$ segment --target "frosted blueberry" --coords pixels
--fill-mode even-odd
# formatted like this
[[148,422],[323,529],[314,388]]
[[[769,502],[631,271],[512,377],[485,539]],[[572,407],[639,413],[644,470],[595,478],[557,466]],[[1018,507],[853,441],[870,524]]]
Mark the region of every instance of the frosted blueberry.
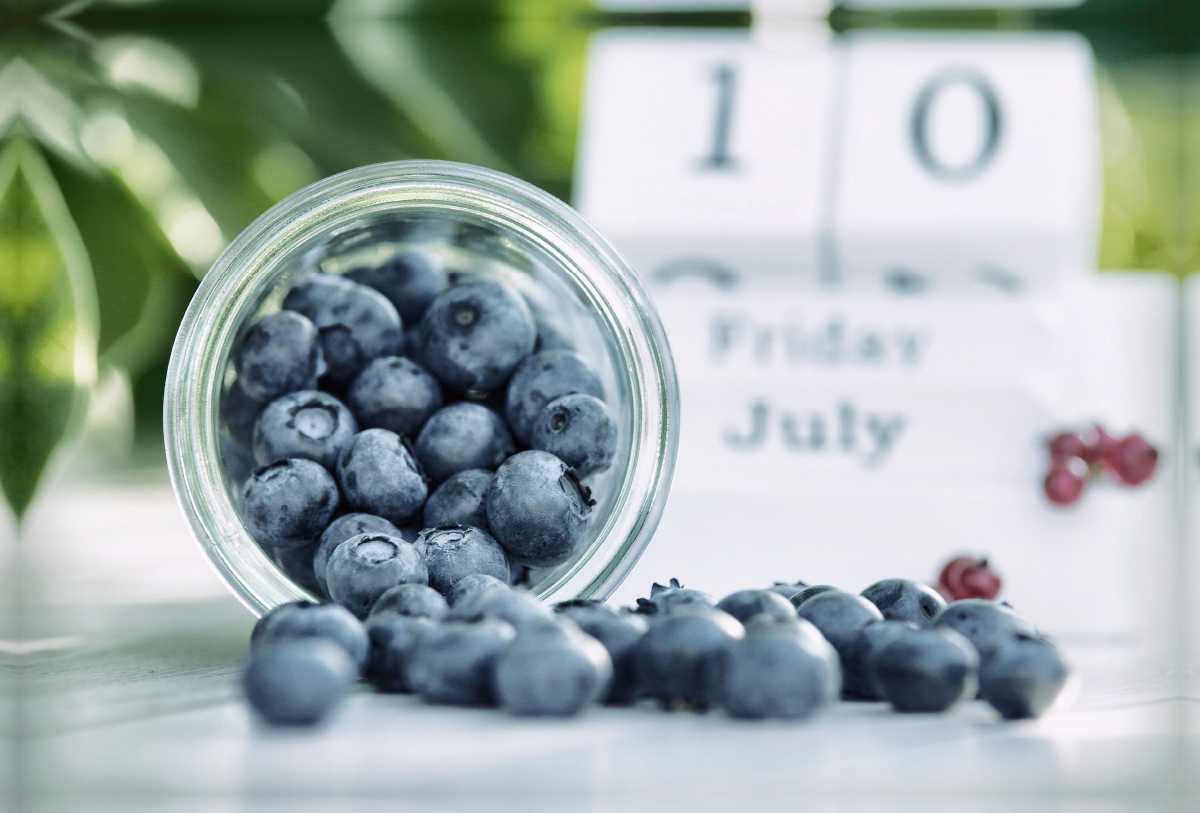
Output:
[[576,552],[584,538],[588,518],[593,504],[589,489],[581,485],[571,469],[551,454],[538,451],[525,451],[510,457],[500,466],[487,491],[488,524],[494,536],[513,560],[531,567],[551,567],[567,560]]
[[935,627],[942,629],[951,629],[965,636],[986,660],[994,649],[1018,633],[1033,638],[1038,637],[1036,630],[1023,618],[1004,605],[985,599],[966,599],[948,603],[935,620]]
[[808,599],[797,608],[797,613],[800,617],[810,621],[835,648],[840,649],[849,635],[861,624],[883,620],[882,614],[872,603],[862,597],[836,590],[819,593]]
[[422,555],[410,544],[397,537],[369,533],[353,537],[335,548],[326,570],[326,579],[331,599],[349,610],[360,619],[366,618],[371,608],[383,593],[396,585],[410,583],[427,584],[428,572]]
[[927,628],[903,631],[880,648],[872,660],[872,668],[885,697],[897,711],[916,712],[942,712],[960,700],[974,696],[978,686],[979,654],[966,638],[950,629]]
[[506,580],[494,576],[476,573],[466,576],[459,580],[446,596],[448,604],[453,607],[475,592],[486,589],[510,589]]
[[254,427],[265,404],[249,396],[236,379],[221,400],[220,409],[221,416],[230,435],[241,447],[247,450],[251,449]]
[[343,649],[359,671],[366,667],[369,648],[367,635],[362,623],[346,609],[336,604],[319,604],[303,600],[279,605],[260,619],[251,640],[251,654],[253,655],[282,641],[300,638],[321,638],[329,640]]
[[247,332],[235,357],[238,385],[247,397],[264,403],[289,392],[314,388],[325,367],[317,329],[309,319],[298,313],[285,310],[263,317]]
[[314,557],[317,547],[317,542],[300,548],[271,548],[272,559],[283,572],[298,585],[308,590],[319,593],[323,593],[314,571]]
[[997,645],[983,661],[980,672],[980,694],[1006,719],[1021,719],[1041,716],[1051,705],[1060,692],[1066,681],[1068,669],[1054,646],[1043,639],[1021,634],[1016,634],[1008,640]]
[[437,381],[423,369],[408,359],[400,356],[387,356],[372,361],[351,383],[346,392],[347,404],[363,428],[383,428],[401,435],[411,436],[416,434],[429,417],[442,407],[441,388]]
[[496,469],[515,449],[512,439],[502,419],[493,411],[476,403],[459,402],[445,407],[433,414],[421,429],[414,444],[414,453],[432,482],[441,483],[457,473],[471,469]]
[[429,585],[443,595],[448,595],[459,581],[465,577],[474,574],[490,575],[500,579],[507,579],[509,575],[509,564],[504,549],[486,532],[474,527],[464,526],[445,526],[434,528],[427,528],[421,532],[415,546],[424,554],[429,573]]
[[658,699],[665,704],[678,703],[703,709],[710,704],[705,682],[708,662],[726,643],[743,635],[743,625],[727,613],[704,605],[682,605],[673,608],[665,614],[653,617],[649,630],[640,639],[635,647],[634,662],[641,694]]
[[933,588],[907,579],[892,578],[876,582],[864,590],[861,595],[876,606],[886,620],[909,621],[921,627],[932,627],[935,619],[947,603]]
[[768,589],[777,593],[790,601],[803,590],[810,586],[802,581],[797,581],[793,583],[776,582]]
[[282,396],[265,407],[259,417],[253,433],[253,451],[257,462],[262,466],[286,458],[307,458],[332,471],[342,450],[358,431],[358,426],[352,414],[340,401],[327,393],[316,390],[303,390]]
[[650,598],[637,598],[637,611],[642,614],[651,615],[665,612],[676,606],[694,604],[705,606],[715,606],[715,600],[706,593],[698,590],[686,588],[675,578],[671,578],[666,586],[653,582],[650,593]]
[[357,676],[351,662],[342,649],[327,641],[316,639],[298,639],[279,643],[252,658],[243,675],[243,688],[250,705],[267,722],[278,725],[311,725],[320,722],[337,706],[353,686]]
[[552,611],[530,594],[520,590],[487,588],[476,590],[452,605],[447,619],[471,621],[486,618],[499,618],[511,624],[519,631],[531,624],[538,624],[554,617]]
[[313,557],[313,565],[314,575],[322,594],[328,596],[328,591],[325,575],[329,559],[336,547],[349,538],[365,533],[379,533],[402,538],[402,532],[392,523],[380,517],[362,513],[351,513],[342,516],[333,521],[320,536]]
[[529,443],[535,419],[551,401],[566,395],[578,393],[589,395],[602,400],[604,396],[603,387],[597,375],[580,355],[568,350],[545,350],[526,357],[517,367],[508,385],[505,402],[505,416],[514,436],[523,443]]
[[716,604],[717,609],[725,611],[744,624],[757,615],[764,614],[777,618],[796,619],[796,610],[788,599],[770,590],[742,590],[728,595]]
[[302,548],[314,542],[333,516],[339,501],[337,486],[330,474],[319,464],[307,459],[287,459],[270,464],[255,471],[242,487],[241,496],[243,521],[249,534],[260,544],[282,548]]
[[399,526],[416,516],[423,506],[427,495],[427,481],[409,450],[395,433],[382,429],[368,429],[357,434],[346,446],[337,462],[337,476],[343,492],[350,505],[359,511],[382,517]]
[[613,666],[613,677],[610,690],[601,701],[612,704],[629,704],[636,698],[637,680],[634,664],[634,650],[637,643],[650,627],[644,616],[628,612],[619,612],[599,602],[583,600],[575,600],[555,605],[555,612],[575,622],[582,631],[599,641],[609,653]]
[[906,631],[918,629],[917,625],[910,622],[885,620],[881,622],[865,623],[856,628],[844,641],[839,653],[843,671],[843,692],[849,698],[868,700],[884,700],[885,696],[874,670],[874,659],[884,646]]
[[486,506],[486,493],[493,476],[492,472],[480,469],[469,469],[451,476],[430,495],[424,507],[424,527],[429,528],[452,524],[476,527],[489,533]]
[[366,679],[382,692],[411,692],[405,673],[418,638],[426,631],[434,627],[437,623],[429,617],[385,613],[367,618],[366,627],[370,643],[370,658],[366,673]]
[[617,425],[608,407],[603,401],[587,394],[571,394],[551,401],[538,415],[533,424],[529,441],[531,448],[552,453],[573,468],[581,479],[608,468],[612,462],[617,447]]
[[571,621],[559,622],[548,621],[536,626],[532,625],[520,631],[512,645],[501,655],[496,663],[493,679],[494,693],[501,707],[514,714],[545,716],[570,716],[578,713],[586,706],[596,702],[607,691],[612,675],[612,661],[605,647],[593,638],[583,633]]
[[419,321],[424,311],[434,298],[448,287],[448,275],[440,257],[432,252],[416,250],[405,250],[376,268],[354,270],[347,273],[346,277],[358,283],[371,287],[387,298],[395,308],[405,324],[414,324]]
[[442,595],[427,585],[416,583],[405,583],[390,588],[380,595],[371,608],[368,619],[388,614],[394,615],[427,617],[435,621],[441,620],[448,612],[448,604]]
[[821,584],[823,585],[813,585],[804,587],[790,598],[791,603],[797,608],[810,598],[821,593],[839,590],[835,586]]
[[424,631],[417,639],[409,654],[405,673],[407,685],[427,702],[463,705],[492,705],[495,701],[492,686],[492,675],[496,661],[515,639],[516,633],[512,625],[497,618],[486,618],[478,622],[446,621]]

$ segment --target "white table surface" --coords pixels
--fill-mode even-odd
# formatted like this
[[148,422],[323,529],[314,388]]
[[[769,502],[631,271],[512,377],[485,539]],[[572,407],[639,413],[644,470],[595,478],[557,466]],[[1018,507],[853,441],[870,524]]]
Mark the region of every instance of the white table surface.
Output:
[[349,809],[469,810],[627,810],[682,811],[776,807],[833,811],[920,810],[1181,811],[1200,804],[1200,683],[1166,663],[1134,663],[1119,647],[1070,650],[1080,681],[1073,705],[1035,722],[1001,723],[985,704],[973,701],[943,715],[899,715],[882,704],[842,703],[803,723],[736,722],[720,714],[665,713],[650,705],[626,709],[595,709],[575,720],[524,720],[491,710],[437,707],[361,688],[329,723],[314,731],[273,731],[255,723],[239,696],[238,679],[254,618],[222,586],[188,533],[161,468],[114,475],[68,478],[45,493],[24,525],[19,561],[24,612],[14,617],[3,655],[19,707],[8,752],[15,809],[35,811],[341,809],[340,794],[361,795]]

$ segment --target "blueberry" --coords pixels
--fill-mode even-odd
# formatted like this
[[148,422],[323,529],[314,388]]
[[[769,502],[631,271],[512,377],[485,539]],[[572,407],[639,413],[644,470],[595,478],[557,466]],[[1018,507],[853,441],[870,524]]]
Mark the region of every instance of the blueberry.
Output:
[[677,579],[671,578],[667,586],[656,583],[652,585],[649,599],[641,598],[637,599],[638,612],[643,614],[652,615],[665,612],[678,605],[696,604],[704,606],[715,606],[715,600],[706,593],[698,590],[684,588]]
[[498,588],[507,590],[509,586],[505,580],[494,576],[482,574],[471,574],[460,579],[446,596],[448,604],[453,607],[478,590]]
[[525,358],[517,367],[508,385],[506,396],[505,417],[515,437],[524,444],[529,442],[535,421],[543,409],[552,401],[564,395],[582,393],[603,400],[604,389],[597,375],[579,354],[566,350],[545,350]]
[[264,407],[255,426],[253,436],[253,451],[258,465],[264,465],[286,458],[303,458],[312,460],[331,470],[335,467],[338,456],[358,431],[358,426],[352,414],[340,401],[327,393],[315,390],[303,390],[282,396]]
[[430,371],[449,387],[461,391],[489,391],[502,386],[518,363],[534,349],[536,331],[532,316],[524,300],[506,285],[494,281],[478,280],[454,287],[438,295],[430,304],[422,317],[419,356]]
[[314,571],[314,557],[317,547],[317,542],[299,548],[271,548],[271,557],[278,567],[293,581],[307,590],[319,593],[323,593]]
[[371,287],[386,297],[396,309],[404,324],[415,324],[433,299],[448,287],[448,275],[440,257],[430,252],[415,250],[407,250],[400,253],[377,268],[369,269],[357,269],[347,273],[346,277],[360,284]]
[[355,682],[357,676],[352,663],[343,650],[330,642],[318,639],[284,641],[263,651],[251,659],[243,675],[243,688],[249,703],[265,721],[279,725],[311,725],[321,721],[341,702]]
[[610,690],[602,701],[611,704],[628,704],[634,700],[637,692],[637,678],[634,665],[634,651],[637,643],[648,629],[648,623],[644,616],[627,612],[619,612],[599,602],[576,600],[556,605],[555,612],[575,622],[582,631],[599,641],[609,653],[613,666],[613,677]]
[[430,417],[418,434],[414,446],[414,452],[432,482],[440,483],[457,473],[471,469],[496,469],[515,449],[512,439],[501,418],[494,412],[481,405],[468,402],[460,402],[440,409]]
[[524,451],[509,458],[499,468],[488,489],[487,498],[488,524],[497,540],[514,560],[531,567],[548,568],[568,560],[582,544],[592,504],[589,489],[580,485],[572,470],[552,454],[538,451]]
[[830,585],[814,585],[804,587],[790,598],[791,603],[797,608],[803,603],[813,596],[826,592],[839,590],[835,587]]
[[367,635],[362,623],[346,609],[336,604],[319,604],[303,600],[280,605],[265,615],[256,626],[251,642],[251,654],[255,655],[281,641],[299,638],[323,638],[335,643],[345,651],[360,672],[366,666],[369,650]]
[[810,623],[794,617],[760,615],[746,626],[744,638],[729,640],[712,657],[706,675],[710,701],[723,706],[732,717],[756,719],[768,718],[796,719],[808,716],[838,697],[841,680],[836,652]]
[[944,599],[930,587],[907,579],[892,578],[876,582],[864,590],[860,595],[876,605],[886,620],[910,621],[924,628],[932,627],[937,616],[946,605]]
[[966,638],[950,629],[927,628],[903,631],[881,648],[872,660],[872,668],[885,697],[897,711],[916,712],[941,712],[963,698],[973,697],[978,687],[979,655]]
[[450,524],[472,526],[491,533],[487,520],[486,493],[493,476],[492,472],[480,469],[469,469],[451,476],[430,495],[424,507],[424,524],[427,529]]
[[382,429],[367,429],[357,434],[346,446],[337,462],[337,478],[347,500],[356,510],[380,516],[399,526],[416,516],[423,506],[428,493],[427,481],[410,451],[395,433]]
[[704,709],[709,703],[705,680],[708,661],[728,642],[743,636],[743,625],[725,612],[701,604],[676,606],[665,614],[654,617],[649,629],[634,647],[634,662],[640,693],[657,699],[666,704],[678,704]]
[[802,591],[809,586],[803,581],[797,581],[793,583],[776,582],[768,589],[782,596],[790,601]]
[[495,701],[492,686],[492,675],[496,661],[515,639],[517,633],[511,624],[496,618],[486,618],[478,622],[448,621],[435,625],[421,634],[409,654],[405,673],[407,684],[426,702],[462,705],[492,705]]
[[822,634],[839,651],[846,639],[860,624],[883,620],[882,615],[874,605],[860,596],[836,590],[820,593],[808,599],[797,608],[797,615],[813,623]]
[[399,538],[383,534],[367,533],[348,539],[336,548],[330,558],[326,572],[327,585],[332,600],[345,607],[360,619],[366,618],[372,606],[385,591],[396,585],[410,583],[425,584],[428,580],[428,572],[422,555],[415,547]]
[[530,594],[520,590],[486,588],[476,590],[457,602],[453,604],[447,618],[457,620],[472,621],[484,618],[496,618],[506,621],[519,631],[532,624],[536,625],[548,619],[554,619],[552,611]]
[[347,404],[363,428],[383,428],[400,435],[414,436],[421,427],[442,405],[441,388],[437,381],[423,369],[408,359],[400,356],[387,356],[373,360],[353,381],[347,390]]
[[906,631],[918,629],[917,625],[911,622],[886,620],[881,622],[865,623],[856,628],[844,641],[839,653],[843,672],[843,691],[847,697],[866,700],[884,700],[885,696],[874,669],[874,659],[884,646]]
[[343,285],[324,285],[323,296],[293,300],[290,293],[283,306],[299,311],[313,321],[319,331],[322,350],[327,368],[326,379],[335,386],[345,385],[371,361],[379,357],[397,355],[404,350],[404,334],[400,318],[394,306],[381,294],[373,289],[342,279]]
[[796,610],[788,599],[770,590],[743,590],[727,595],[715,607],[728,613],[744,624],[757,615],[764,614],[779,618],[796,619]]
[[402,538],[402,532],[392,523],[380,517],[362,513],[351,513],[342,516],[332,522],[321,535],[318,541],[313,560],[313,570],[321,593],[327,596],[326,571],[329,559],[336,547],[349,538],[365,533],[380,533]]
[[307,459],[286,459],[257,469],[242,487],[241,496],[244,523],[249,533],[259,544],[283,548],[300,548],[311,544],[329,523],[339,503],[337,486],[330,474],[319,464]]
[[608,691],[614,667],[606,648],[593,638],[583,633],[569,620],[526,627],[519,632],[514,642],[500,657],[496,663],[493,679],[494,693],[501,706],[509,712],[520,715],[555,716],[570,716],[578,713],[586,706],[596,702]]
[[1048,709],[1065,684],[1068,670],[1061,657],[1053,645],[1043,639],[1022,634],[1017,634],[997,645],[983,661],[980,671],[980,693],[1006,720],[1038,717]]
[[966,599],[949,603],[935,620],[935,627],[943,629],[951,629],[965,636],[975,647],[985,660],[997,646],[1017,634],[1021,634],[1031,637],[1037,637],[1037,632],[1028,622],[1007,607],[987,599]]
[[366,672],[366,679],[382,692],[410,692],[411,688],[406,679],[405,672],[418,638],[426,631],[434,627],[437,623],[429,617],[386,613],[370,617],[365,624],[370,641],[370,659]]
[[473,574],[487,574],[506,581],[509,576],[509,563],[504,550],[487,532],[465,525],[423,529],[415,546],[424,554],[429,572],[429,585],[443,595],[448,595],[460,579]]
[[448,604],[442,595],[427,585],[416,583],[405,583],[390,588],[380,595],[371,608],[368,620],[384,615],[394,615],[427,617],[435,621],[441,620],[449,610]]
[[221,400],[220,409],[221,416],[230,435],[242,448],[249,450],[252,446],[252,439],[254,427],[264,406],[263,402],[250,397],[242,388],[239,381],[235,380]]
[[299,283],[293,286],[284,299],[282,306],[285,310],[292,311],[302,314],[311,321],[319,306],[327,299],[353,289],[354,282],[341,276],[320,272],[311,274]]
[[293,311],[285,310],[265,316],[252,326],[245,336],[235,358],[239,386],[249,398],[265,402],[294,391],[315,388],[318,379],[326,370],[317,328],[307,317]]
[[531,448],[548,452],[555,455],[576,470],[577,476],[584,478],[609,467],[616,452],[617,438],[617,425],[607,405],[590,395],[573,394],[561,397],[549,403],[539,414],[533,424],[530,441]]

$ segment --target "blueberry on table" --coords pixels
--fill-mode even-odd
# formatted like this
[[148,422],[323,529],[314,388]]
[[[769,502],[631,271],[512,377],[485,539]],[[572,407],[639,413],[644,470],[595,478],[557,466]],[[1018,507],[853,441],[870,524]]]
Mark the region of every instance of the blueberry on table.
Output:
[[435,621],[441,620],[447,613],[449,608],[445,598],[438,592],[427,585],[416,583],[405,583],[390,588],[380,595],[370,610],[368,620],[384,615],[393,615],[427,617]]
[[278,725],[313,725],[325,718],[344,698],[356,681],[357,675],[351,661],[341,648],[327,641],[313,638],[284,641],[262,651],[250,660],[243,675],[243,689],[252,708],[267,722]]
[[707,664],[725,644],[744,635],[743,625],[727,613],[704,605],[682,605],[673,608],[665,614],[653,617],[649,629],[636,644],[634,652],[634,665],[641,695],[658,699],[665,705],[679,704],[695,708],[706,708],[709,704],[706,683]]
[[350,513],[342,516],[331,522],[319,538],[313,559],[314,574],[322,594],[328,596],[328,590],[326,582],[326,571],[329,559],[336,547],[349,538],[365,533],[379,533],[402,538],[402,532],[392,523],[375,515],[360,513]]
[[246,481],[241,490],[242,518],[248,532],[259,544],[281,548],[301,548],[313,543],[329,523],[339,503],[338,487],[329,472],[317,463],[306,459],[285,459],[257,469]]
[[835,590],[820,593],[808,599],[797,608],[797,615],[812,623],[836,649],[840,650],[848,637],[859,625],[883,620],[882,614],[872,603],[860,596]]
[[271,557],[278,567],[294,582],[307,590],[319,593],[323,593],[314,570],[314,556],[318,546],[316,542],[300,548],[271,548]]
[[345,447],[337,463],[337,477],[347,501],[356,510],[382,517],[399,526],[417,516],[424,504],[428,491],[427,481],[416,460],[398,435],[385,429],[367,429],[357,434]]
[[836,591],[839,589],[833,586],[821,584],[822,585],[813,585],[804,587],[790,598],[791,603],[797,608],[810,598],[825,592]]
[[407,681],[405,674],[414,647],[421,634],[437,625],[435,620],[424,616],[398,615],[391,612],[368,618],[366,627],[370,643],[370,658],[365,677],[380,691],[392,693],[408,692],[412,690]]
[[555,456],[545,452],[530,450],[513,455],[500,466],[488,489],[487,496],[488,523],[493,535],[514,561],[531,567],[546,568],[565,562],[576,552],[583,541],[592,505],[590,490],[580,485],[573,471]]
[[1006,719],[1034,718],[1042,715],[1057,697],[1066,681],[1068,669],[1054,646],[1043,639],[1022,634],[1018,634],[998,645],[983,661],[979,675],[981,695]]
[[599,602],[578,600],[560,603],[553,608],[556,613],[573,621],[583,632],[599,641],[608,652],[613,665],[613,676],[608,693],[600,701],[610,704],[630,704],[637,696],[637,679],[634,663],[634,650],[638,642],[650,627],[645,617],[634,613],[617,611]]
[[597,398],[584,394],[571,394],[551,401],[538,415],[533,424],[529,441],[531,448],[552,453],[573,468],[581,479],[608,468],[612,462],[617,447],[617,425],[607,405]]
[[875,605],[886,620],[909,621],[921,627],[932,627],[937,616],[947,604],[933,588],[907,579],[892,578],[876,582],[864,590],[860,595]]
[[771,590],[741,590],[728,595],[716,604],[717,609],[725,611],[744,624],[757,615],[763,614],[773,617],[788,619],[797,619],[796,610],[788,599]]
[[595,639],[583,633],[569,621],[546,623],[521,630],[513,644],[502,654],[496,663],[493,679],[494,693],[501,707],[513,714],[535,716],[569,716],[577,714],[585,707],[596,702],[607,692],[613,673],[612,661],[606,648]]
[[676,578],[671,578],[666,586],[653,582],[650,593],[650,598],[637,598],[637,612],[647,615],[653,615],[665,612],[676,606],[693,604],[710,607],[715,606],[716,602],[711,596],[701,591],[683,587]]
[[[327,371],[324,379],[336,386],[344,386],[369,363],[376,358],[401,354],[404,348],[404,333],[401,320],[395,308],[383,295],[371,288],[343,279],[344,285],[325,285],[324,295],[295,308],[309,318],[317,327]],[[289,296],[284,303],[285,308],[291,308]]]
[[305,458],[318,463],[330,470],[335,467],[338,456],[358,431],[358,426],[352,414],[339,400],[325,392],[314,390],[303,390],[279,397],[262,410],[253,432],[253,452],[258,465],[265,465],[286,458]]
[[544,350],[527,357],[517,366],[508,384],[505,401],[505,417],[515,437],[524,444],[529,442],[535,420],[544,408],[552,401],[569,394],[585,394],[603,400],[605,393],[598,376],[581,356],[571,350]]
[[446,619],[473,621],[485,618],[497,618],[508,622],[519,632],[531,625],[539,625],[554,618],[552,611],[530,594],[521,590],[485,588],[474,591],[453,605]]
[[453,607],[475,592],[480,590],[496,588],[509,589],[507,580],[489,575],[476,573],[464,577],[457,582],[446,596],[448,604]]
[[490,391],[503,385],[519,362],[534,350],[536,334],[533,318],[523,298],[505,284],[488,280],[477,280],[453,287],[438,295],[429,305],[422,318],[420,333],[421,346],[416,353],[428,370],[447,386],[459,391]]
[[432,483],[441,483],[457,473],[472,469],[495,469],[515,451],[513,440],[499,415],[484,406],[468,402],[459,402],[442,408],[432,415],[421,429],[414,442],[414,452]]
[[431,528],[450,524],[471,526],[490,533],[490,529],[487,522],[486,493],[493,477],[493,472],[481,469],[469,469],[451,476],[430,495],[424,507],[424,527]]
[[371,287],[387,298],[396,309],[404,324],[414,324],[420,320],[425,310],[435,297],[448,288],[449,280],[444,264],[439,256],[431,252],[419,250],[405,250],[376,268],[354,269],[345,276],[357,283]]
[[444,526],[422,530],[415,546],[424,554],[429,574],[429,585],[443,595],[448,595],[460,580],[473,574],[487,574],[506,581],[509,576],[509,562],[504,549],[485,531],[470,526]]
[[745,636],[728,642],[713,656],[706,673],[710,703],[723,706],[732,717],[754,719],[798,719],[808,716],[838,697],[841,681],[836,653],[811,624],[798,618],[760,615],[745,627]]
[[966,599],[949,603],[935,620],[935,627],[942,629],[951,629],[966,637],[974,646],[985,660],[997,646],[1018,634],[1034,637],[1038,637],[1035,629],[1019,615],[1004,605],[985,599]]
[[251,641],[252,656],[282,641],[301,638],[320,638],[329,640],[343,649],[360,672],[366,667],[369,650],[368,638],[362,623],[346,609],[336,604],[319,604],[302,600],[277,606],[263,617],[255,628]]
[[838,653],[840,657],[843,677],[843,693],[847,698],[880,701],[886,698],[874,670],[874,659],[884,646],[906,631],[919,629],[913,622],[884,620],[880,622],[862,624],[847,637]]
[[950,629],[927,628],[904,631],[881,647],[872,662],[873,671],[886,699],[899,712],[942,712],[961,699],[973,697],[978,687],[979,654],[966,638]]
[[349,386],[346,393],[347,404],[362,428],[383,428],[401,435],[414,436],[421,427],[443,404],[441,387],[435,378],[409,359],[399,356],[387,356],[374,360],[361,371]]
[[807,583],[801,581],[797,581],[792,583],[776,582],[768,589],[782,596],[790,601],[802,591],[808,587]]
[[492,678],[495,662],[517,636],[512,624],[496,618],[486,618],[478,622],[446,621],[423,632],[418,638],[407,659],[406,682],[426,702],[460,705],[494,705],[495,701],[492,685]]
[[331,556],[326,571],[326,579],[331,599],[346,608],[360,619],[366,618],[374,604],[385,591],[394,586],[408,583],[427,584],[428,573],[423,556],[414,546],[397,537],[369,533],[353,537],[337,547]]
[[317,328],[308,318],[289,309],[265,316],[252,326],[243,339],[235,358],[238,385],[248,397],[260,402],[266,402],[286,393],[315,387],[319,377],[325,373],[325,365]]

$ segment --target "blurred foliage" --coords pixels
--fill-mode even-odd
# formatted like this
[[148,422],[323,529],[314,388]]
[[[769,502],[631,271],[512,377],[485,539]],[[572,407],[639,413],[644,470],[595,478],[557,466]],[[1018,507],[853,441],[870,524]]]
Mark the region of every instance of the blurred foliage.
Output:
[[[138,437],[160,443],[162,389],[173,336],[198,280],[228,241],[271,205],[317,179],[366,163],[418,157],[466,161],[508,172],[569,200],[588,39],[598,25],[744,25],[747,15],[601,16],[587,0],[88,0],[0,0],[0,97],[15,91],[17,117],[0,122],[5,171],[0,203],[0,483],[18,515],[27,506],[56,446],[75,436],[72,427],[108,427],[95,414],[101,401],[133,408]],[[1090,0],[1078,9],[1053,12],[834,12],[834,27],[961,27],[991,29],[1067,27],[1084,32],[1097,50],[1106,194],[1100,261],[1107,267],[1164,268],[1181,273],[1200,267],[1200,72],[1180,57],[1199,37],[1181,0]],[[43,365],[45,347],[73,348],[72,364]],[[86,420],[75,420],[98,368],[100,373]]]

